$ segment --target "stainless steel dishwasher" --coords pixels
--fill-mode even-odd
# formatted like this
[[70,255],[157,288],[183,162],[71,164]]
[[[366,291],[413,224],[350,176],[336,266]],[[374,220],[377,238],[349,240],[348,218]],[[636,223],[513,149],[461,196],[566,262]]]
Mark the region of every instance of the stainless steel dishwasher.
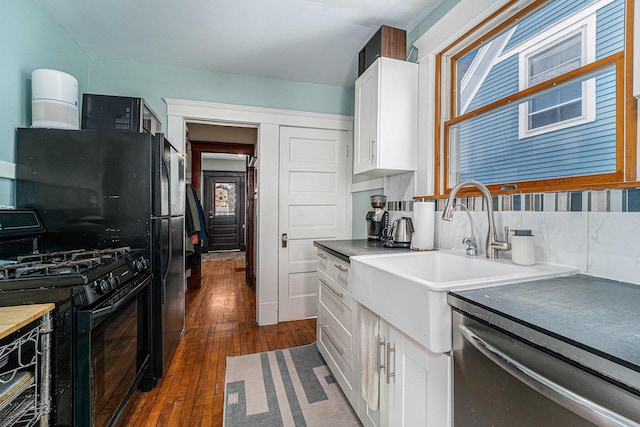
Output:
[[[564,348],[557,352],[533,344],[524,338],[494,326],[508,324],[509,319],[494,313],[483,312],[481,322],[470,315],[454,308],[453,317],[454,408],[453,418],[455,427],[514,426],[640,426],[640,398],[638,391],[559,355],[571,353],[572,348]],[[521,329],[524,337],[540,332],[526,327]]]

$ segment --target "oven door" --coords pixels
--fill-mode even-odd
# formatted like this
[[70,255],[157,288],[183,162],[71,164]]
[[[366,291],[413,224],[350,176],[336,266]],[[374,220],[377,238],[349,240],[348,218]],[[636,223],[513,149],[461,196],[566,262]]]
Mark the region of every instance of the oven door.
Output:
[[75,425],[97,426],[115,425],[135,388],[148,368],[150,356],[149,306],[151,275],[141,275],[119,289],[116,295],[90,309],[80,309],[77,314],[76,353],[75,381],[77,385],[75,396]]
[[453,310],[454,410],[454,427],[501,426],[536,427],[541,426],[614,426],[623,427],[640,426],[640,409],[638,405],[638,396],[576,364],[564,360],[554,354],[505,333],[501,330]]

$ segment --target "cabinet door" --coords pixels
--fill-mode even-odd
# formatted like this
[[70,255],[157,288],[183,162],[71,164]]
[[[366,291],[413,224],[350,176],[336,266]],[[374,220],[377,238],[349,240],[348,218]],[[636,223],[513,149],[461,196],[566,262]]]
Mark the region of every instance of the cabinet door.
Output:
[[387,352],[389,360],[389,386],[390,424],[394,426],[427,426],[427,378],[427,355],[424,350],[416,345],[395,328],[391,327],[389,335],[389,351]]
[[378,158],[377,151],[378,104],[378,96],[379,70],[378,63],[374,63],[356,82],[355,119],[354,152],[354,173],[362,173],[374,169],[376,166]]
[[[432,353],[380,318],[379,323],[379,330],[367,350],[375,355],[379,364],[379,404],[374,411],[359,394],[356,400],[359,402],[358,414],[365,427],[417,427],[421,426],[436,427],[451,426],[451,419],[449,414],[451,405],[450,396],[451,360],[449,355]],[[362,367],[362,353],[358,352],[359,358],[355,365],[355,381],[360,381],[360,374]],[[361,313],[359,303],[357,313]],[[358,323],[362,322],[359,314]]]
[[434,354],[421,346],[398,330],[390,326],[388,335],[389,347],[387,353],[389,377],[389,425],[401,427],[428,426],[450,426],[449,408],[450,404],[449,392],[450,368],[450,357],[445,354]]
[[[385,427],[389,425],[388,420],[388,392],[384,378],[386,366],[385,361],[385,353],[383,349],[386,344],[386,331],[388,331],[388,325],[381,319],[379,319],[378,333],[370,333],[370,339],[359,339],[358,344],[358,360],[356,364],[356,381],[360,384],[363,366],[362,362],[366,354],[372,355],[376,361],[377,366],[376,370],[379,375],[378,384],[378,405],[373,409],[365,400],[360,393],[358,396],[358,414],[360,419],[365,427]],[[360,334],[366,333],[362,328],[361,306],[357,304],[359,331]],[[369,343],[367,347],[363,349],[363,343]]]

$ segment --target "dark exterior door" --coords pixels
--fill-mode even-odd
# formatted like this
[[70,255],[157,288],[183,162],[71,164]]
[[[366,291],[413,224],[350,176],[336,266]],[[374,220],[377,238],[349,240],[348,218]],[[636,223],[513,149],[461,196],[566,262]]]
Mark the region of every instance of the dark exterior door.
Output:
[[208,240],[205,245],[208,251],[237,249],[246,251],[245,232],[245,181],[246,173],[238,172],[204,172],[204,198],[207,223]]

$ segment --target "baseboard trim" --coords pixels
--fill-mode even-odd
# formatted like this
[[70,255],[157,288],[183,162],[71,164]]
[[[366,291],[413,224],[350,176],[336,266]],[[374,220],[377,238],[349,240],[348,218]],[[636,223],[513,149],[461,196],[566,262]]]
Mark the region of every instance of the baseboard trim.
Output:
[[259,326],[274,325],[278,323],[278,302],[269,302],[267,303],[262,303],[258,304],[257,322]]

